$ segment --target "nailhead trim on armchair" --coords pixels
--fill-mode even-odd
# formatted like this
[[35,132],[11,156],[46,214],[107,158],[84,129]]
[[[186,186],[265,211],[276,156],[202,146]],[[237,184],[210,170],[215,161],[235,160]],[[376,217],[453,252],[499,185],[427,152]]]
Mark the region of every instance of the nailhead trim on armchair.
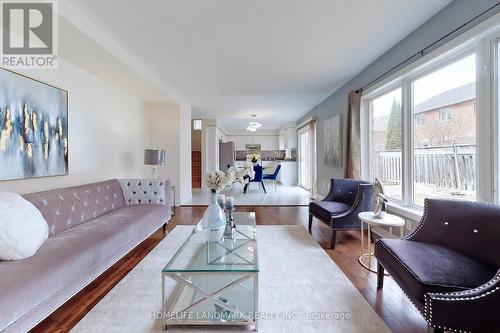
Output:
[[[497,272],[490,280],[472,289],[452,292],[428,292],[423,295],[423,303],[417,306],[413,300],[400,285],[399,277],[389,263],[381,262],[380,254],[383,249],[406,270],[411,272],[410,268],[403,263],[381,241],[375,244],[375,257],[380,259],[379,264],[393,276],[395,281],[401,289],[422,315],[430,327],[455,332],[473,332],[485,330],[489,331],[500,328],[500,320],[492,313],[500,303],[500,262],[498,255],[499,249],[494,237],[498,234],[500,223],[500,207],[489,203],[471,202],[456,200],[434,200],[425,199],[424,213],[420,223],[415,231],[406,236],[402,240],[440,245],[462,253],[471,257],[497,267]],[[465,237],[466,233],[472,235],[469,242]],[[454,313],[462,313],[461,317],[453,317]]]

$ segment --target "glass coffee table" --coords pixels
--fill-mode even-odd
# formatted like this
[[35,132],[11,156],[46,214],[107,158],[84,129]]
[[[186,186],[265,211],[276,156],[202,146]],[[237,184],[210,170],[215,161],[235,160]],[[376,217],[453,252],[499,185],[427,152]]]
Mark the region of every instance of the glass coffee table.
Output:
[[[200,227],[195,227],[192,233],[175,254],[162,271],[162,296],[165,330],[171,325],[242,325],[253,326],[255,332],[258,328],[258,278],[259,272],[257,248],[255,213],[238,212],[233,214],[236,226],[236,231],[233,239],[224,238],[219,241],[207,242],[203,231],[198,231]],[[167,283],[175,283],[174,294],[170,297],[166,296]]]

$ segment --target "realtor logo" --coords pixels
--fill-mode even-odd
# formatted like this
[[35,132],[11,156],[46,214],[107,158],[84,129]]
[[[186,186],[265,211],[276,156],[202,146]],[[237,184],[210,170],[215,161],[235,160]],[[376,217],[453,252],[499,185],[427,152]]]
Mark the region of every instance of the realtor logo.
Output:
[[58,19],[55,0],[47,1],[48,0],[32,1],[1,0],[2,35],[2,58],[1,65],[5,67],[16,68],[57,68],[57,27]]

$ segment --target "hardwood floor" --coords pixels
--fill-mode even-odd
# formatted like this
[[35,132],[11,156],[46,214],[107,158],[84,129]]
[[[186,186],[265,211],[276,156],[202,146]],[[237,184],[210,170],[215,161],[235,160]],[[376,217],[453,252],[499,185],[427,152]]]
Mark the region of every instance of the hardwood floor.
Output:
[[[328,250],[331,231],[329,227],[314,219],[312,232],[314,237],[379,315],[394,332],[411,332],[422,333],[426,332],[427,325],[417,311],[392,279],[386,277],[383,290],[376,292],[376,274],[369,272],[360,265],[357,260],[360,250],[360,232],[349,232],[339,233],[335,250]],[[164,238],[163,231],[160,229],[151,236],[52,314],[30,332],[67,332],[80,320],[125,276]],[[301,224],[307,228],[308,216],[308,207],[299,207],[242,206],[238,207],[238,211],[255,211],[258,225],[290,225]],[[167,227],[167,231],[171,231],[176,225],[191,225],[199,221],[206,207],[197,207],[178,207],[175,215]]]

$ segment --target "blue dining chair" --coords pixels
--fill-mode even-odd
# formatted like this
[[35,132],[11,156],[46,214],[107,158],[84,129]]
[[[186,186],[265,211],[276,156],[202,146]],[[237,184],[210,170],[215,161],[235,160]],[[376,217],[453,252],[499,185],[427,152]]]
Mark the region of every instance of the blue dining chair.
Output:
[[262,166],[258,165],[256,165],[253,167],[255,175],[254,178],[249,180],[249,183],[246,184],[244,188],[244,193],[246,193],[250,182],[256,182],[261,184],[263,189],[266,194],[267,192],[263,182],[263,170]]
[[281,167],[281,166],[279,163],[278,166],[277,166],[272,174],[264,174],[263,177],[264,180],[272,180],[274,185],[275,192],[277,192],[276,183],[277,177],[280,171]]

